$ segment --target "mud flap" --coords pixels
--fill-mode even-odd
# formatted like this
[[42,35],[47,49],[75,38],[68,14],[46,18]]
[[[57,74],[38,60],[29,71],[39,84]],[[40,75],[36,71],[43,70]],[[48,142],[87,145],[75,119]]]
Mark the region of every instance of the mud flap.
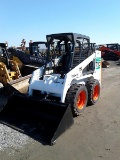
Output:
[[21,132],[26,134],[39,141],[44,140],[51,145],[53,145],[58,137],[73,125],[73,123],[74,123],[70,105],[69,105],[62,103],[48,101],[30,98],[20,93],[16,93],[11,96],[11,97],[0,113],[0,122],[20,131]]

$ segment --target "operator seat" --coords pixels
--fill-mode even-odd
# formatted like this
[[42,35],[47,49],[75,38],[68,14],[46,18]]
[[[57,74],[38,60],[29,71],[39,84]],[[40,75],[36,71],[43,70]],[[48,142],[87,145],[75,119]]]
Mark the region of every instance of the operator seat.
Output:
[[55,70],[56,73],[65,74],[69,71],[70,55],[71,54],[67,53],[63,55],[62,56],[59,61],[58,64],[57,68],[56,66],[56,72]]

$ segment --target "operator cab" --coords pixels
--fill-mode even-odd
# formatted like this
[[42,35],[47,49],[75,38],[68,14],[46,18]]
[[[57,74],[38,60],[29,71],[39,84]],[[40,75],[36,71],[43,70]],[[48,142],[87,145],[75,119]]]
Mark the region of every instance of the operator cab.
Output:
[[[90,38],[87,36],[79,34],[73,33],[62,33],[58,34],[46,35],[47,40],[48,48],[46,65],[45,66],[44,74],[61,74],[61,76],[66,75],[67,73],[78,65],[88,57],[95,51],[95,42],[94,44],[90,43]],[[82,71],[86,71],[90,70],[93,66],[91,64],[88,68],[88,66]],[[52,65],[49,65],[50,64]]]
[[34,42],[30,41],[29,45],[30,55],[35,56],[42,57],[46,57],[47,46],[47,42],[43,41],[38,41]]

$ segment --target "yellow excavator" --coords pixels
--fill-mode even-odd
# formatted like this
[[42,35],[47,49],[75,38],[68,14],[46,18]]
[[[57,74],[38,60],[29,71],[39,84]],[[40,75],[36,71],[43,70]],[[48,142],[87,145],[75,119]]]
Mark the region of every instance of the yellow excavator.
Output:
[[21,73],[17,62],[11,59],[11,55],[9,54],[8,49],[7,43],[0,43],[0,90],[3,90],[5,86],[9,83],[11,85],[16,89],[22,92],[22,89],[26,89],[24,88],[27,87],[29,83],[28,84],[29,80],[29,79],[31,76],[30,74],[26,76],[23,77]]

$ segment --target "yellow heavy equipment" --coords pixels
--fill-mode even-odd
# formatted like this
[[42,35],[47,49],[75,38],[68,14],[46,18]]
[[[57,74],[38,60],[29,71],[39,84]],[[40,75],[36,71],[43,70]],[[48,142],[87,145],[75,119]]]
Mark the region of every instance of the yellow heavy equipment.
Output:
[[14,87],[18,90],[22,92],[22,89],[28,86],[29,78],[32,76],[30,75],[22,77],[19,67],[17,62],[11,59],[11,55],[9,53],[7,49],[7,43],[0,43],[0,87],[1,85],[0,90],[4,90],[3,89],[8,83]]

